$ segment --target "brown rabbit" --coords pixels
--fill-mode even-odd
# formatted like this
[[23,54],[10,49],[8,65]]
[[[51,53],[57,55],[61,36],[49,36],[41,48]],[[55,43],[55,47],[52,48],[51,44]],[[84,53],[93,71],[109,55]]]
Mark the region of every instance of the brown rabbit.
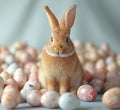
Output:
[[83,80],[83,74],[82,67],[75,51],[74,46],[70,38],[70,32],[72,25],[73,25],[76,13],[76,5],[72,5],[65,13],[63,17],[62,18],[60,25],[56,17],[51,11],[48,6],[45,6],[45,11],[47,14],[51,28],[51,37],[47,44],[43,50],[41,59],[39,72],[38,74],[39,80],[41,84],[42,87],[47,89],[48,90],[55,90],[60,92],[60,94],[67,92],[71,90],[75,90],[76,91],[78,87],[82,84]]

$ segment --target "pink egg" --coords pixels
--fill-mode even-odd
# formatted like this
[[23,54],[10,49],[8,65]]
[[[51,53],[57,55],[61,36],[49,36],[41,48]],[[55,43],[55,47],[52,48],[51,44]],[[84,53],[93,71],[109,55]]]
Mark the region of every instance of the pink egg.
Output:
[[27,102],[28,103],[32,106],[40,106],[42,104],[40,103],[41,95],[42,95],[39,90],[34,90],[30,91],[26,98]]
[[7,79],[5,84],[7,85],[11,85],[17,88],[18,90],[19,88],[19,87],[17,83],[13,78],[8,78],[10,79]]
[[77,95],[81,101],[94,101],[96,99],[97,95],[97,93],[93,87],[89,85],[83,85],[79,87],[77,91]]

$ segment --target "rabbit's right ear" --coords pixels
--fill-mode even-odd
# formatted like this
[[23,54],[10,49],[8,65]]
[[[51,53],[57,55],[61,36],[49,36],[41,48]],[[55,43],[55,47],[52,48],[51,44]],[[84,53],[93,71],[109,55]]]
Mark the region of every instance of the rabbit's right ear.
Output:
[[57,27],[59,27],[59,25],[58,21],[56,17],[49,8],[48,6],[45,6],[45,11],[48,17],[49,21],[49,22],[51,29],[52,30]]
[[61,28],[69,29],[70,30],[74,23],[76,12],[76,5],[74,4],[65,12],[64,16],[63,16],[60,24]]

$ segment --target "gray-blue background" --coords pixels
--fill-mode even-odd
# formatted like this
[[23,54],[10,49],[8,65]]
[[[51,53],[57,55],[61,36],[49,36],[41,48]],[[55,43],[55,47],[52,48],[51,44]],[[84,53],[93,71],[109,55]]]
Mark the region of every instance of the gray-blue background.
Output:
[[65,11],[70,5],[74,3],[77,4],[77,13],[74,25],[72,28],[71,33],[71,37],[73,40],[78,39],[82,42],[92,41],[93,42],[99,46],[102,42],[107,42],[110,44],[111,48],[117,52],[120,52],[120,48],[119,50],[120,44],[120,0],[0,0],[0,45],[9,45],[16,41],[23,41],[27,42],[32,46],[38,48],[42,48],[50,37],[50,27],[48,23],[48,19],[44,11],[44,5],[48,5],[55,14],[59,20],[60,20],[62,16]]

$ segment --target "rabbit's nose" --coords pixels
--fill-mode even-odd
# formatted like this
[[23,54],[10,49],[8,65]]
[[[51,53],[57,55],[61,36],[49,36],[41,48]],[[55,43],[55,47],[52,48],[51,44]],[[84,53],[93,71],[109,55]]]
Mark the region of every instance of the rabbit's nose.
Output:
[[58,45],[56,48],[56,52],[58,55],[62,53],[63,51],[63,46],[62,45]]

